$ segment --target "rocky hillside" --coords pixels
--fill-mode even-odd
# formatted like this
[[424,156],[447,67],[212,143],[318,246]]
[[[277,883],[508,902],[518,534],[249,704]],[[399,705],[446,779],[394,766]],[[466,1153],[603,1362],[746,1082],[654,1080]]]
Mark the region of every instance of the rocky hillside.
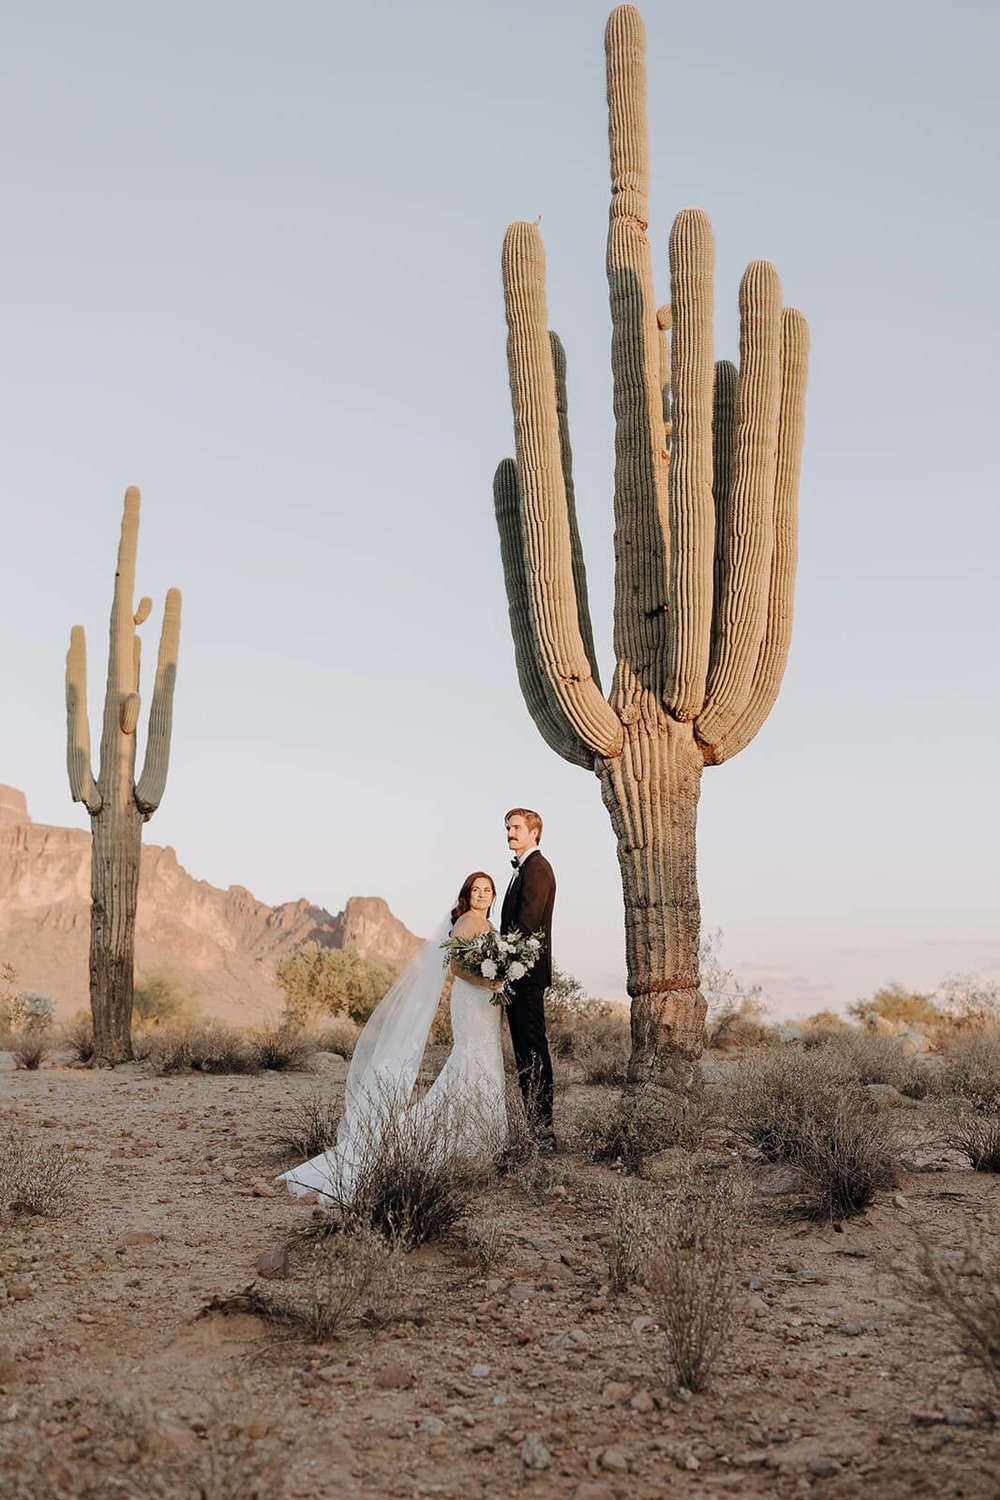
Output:
[[[237,885],[223,890],[189,876],[170,847],[143,844],[136,940],[137,974],[169,973],[193,993],[202,1011],[236,1022],[256,1020],[281,1006],[281,993],[273,979],[278,960],[306,940],[334,948],[349,947],[395,969],[411,959],[420,942],[392,913],[380,897],[352,897],[337,916],[301,900],[271,908]],[[14,965],[18,987],[54,997],[61,1017],[88,1005],[90,835],[84,831],[32,823],[22,792],[0,785],[0,961]]]

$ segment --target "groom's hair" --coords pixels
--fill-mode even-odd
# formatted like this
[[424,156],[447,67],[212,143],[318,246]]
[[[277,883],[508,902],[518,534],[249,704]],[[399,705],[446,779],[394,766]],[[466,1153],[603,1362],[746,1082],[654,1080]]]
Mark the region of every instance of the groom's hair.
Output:
[[536,842],[540,844],[543,825],[542,820],[538,813],[530,809],[522,807],[516,807],[509,810],[505,815],[504,822],[506,826],[513,817],[517,816],[523,818],[529,830],[536,834]]

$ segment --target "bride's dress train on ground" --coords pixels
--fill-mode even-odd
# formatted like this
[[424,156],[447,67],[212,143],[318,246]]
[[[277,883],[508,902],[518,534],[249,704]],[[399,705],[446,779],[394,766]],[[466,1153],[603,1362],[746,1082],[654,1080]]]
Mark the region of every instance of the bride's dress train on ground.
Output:
[[382,1146],[392,1137],[412,1148],[439,1158],[489,1159],[503,1146],[507,1132],[500,1008],[491,1004],[488,990],[455,977],[450,1000],[454,1045],[437,1079],[422,1098],[412,1098],[422,1057],[443,985],[445,963],[439,946],[449,928],[444,924],[380,1003],[359,1037],[345,1083],[345,1105],[335,1146],[278,1177],[295,1197],[314,1193],[323,1204],[350,1204],[360,1181],[377,1164]]

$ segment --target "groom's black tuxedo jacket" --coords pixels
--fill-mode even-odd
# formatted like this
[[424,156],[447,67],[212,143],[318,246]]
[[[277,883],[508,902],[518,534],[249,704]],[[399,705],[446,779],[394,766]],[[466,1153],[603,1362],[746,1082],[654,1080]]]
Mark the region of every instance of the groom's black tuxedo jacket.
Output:
[[551,866],[537,848],[524,862],[516,874],[504,898],[501,914],[501,931],[505,934],[516,928],[527,936],[542,932],[544,939],[543,949],[536,964],[519,984],[544,987],[551,985],[551,928],[556,888],[556,882]]

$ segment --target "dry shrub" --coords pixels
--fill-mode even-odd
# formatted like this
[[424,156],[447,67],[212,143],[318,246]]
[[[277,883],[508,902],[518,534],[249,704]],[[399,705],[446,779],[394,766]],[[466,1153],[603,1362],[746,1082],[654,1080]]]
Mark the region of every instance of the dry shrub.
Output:
[[94,1054],[94,1041],[93,1022],[90,1013],[81,1010],[63,1027],[62,1034],[63,1043],[73,1056],[74,1060],[83,1063],[92,1061]]
[[205,1020],[178,1027],[168,1027],[149,1038],[147,1055],[154,1070],[162,1074],[173,1074],[186,1071],[199,1071],[216,1074],[248,1074],[258,1070],[248,1043],[237,1030],[220,1022]]
[[307,1069],[311,1058],[316,1049],[315,1039],[305,1030],[287,1022],[270,1022],[251,1029],[246,1036],[250,1056],[255,1068],[272,1071],[302,1071]]
[[41,1148],[19,1131],[10,1131],[0,1142],[0,1205],[18,1212],[52,1218],[59,1217],[66,1209],[71,1199],[77,1174],[74,1158],[51,1147]]
[[987,1115],[1000,1112],[1000,1029],[994,1028],[970,1038],[952,1049],[947,1056],[942,1083],[943,1092],[961,1099],[978,1114]]
[[312,1034],[316,1051],[330,1052],[339,1055],[349,1062],[362,1029],[346,1015],[332,1018],[315,1027]]
[[667,1090],[647,1083],[612,1098],[590,1104],[579,1112],[576,1122],[576,1133],[584,1153],[594,1160],[612,1163],[629,1172],[640,1174],[647,1157],[676,1146],[691,1149],[700,1142],[704,1128],[703,1094],[696,1084],[687,1092]]
[[341,1107],[323,1091],[317,1090],[294,1100],[271,1139],[276,1148],[284,1155],[288,1155],[299,1161],[310,1159],[333,1146],[336,1141]]
[[12,1053],[16,1068],[30,1071],[37,1070],[50,1053],[50,1037],[48,1033],[39,1031],[25,1031],[11,1034],[6,1041],[6,1048]]
[[846,1062],[831,1049],[806,1052],[796,1047],[770,1051],[744,1061],[723,1092],[724,1110],[733,1129],[772,1162],[787,1164],[793,1171],[803,1212],[811,1216],[839,1219],[863,1213],[878,1191],[895,1185],[898,1178],[899,1140]]
[[474,1102],[443,1101],[433,1108],[426,1098],[415,1107],[399,1108],[387,1097],[360,1149],[360,1160],[350,1205],[344,1212],[349,1226],[363,1225],[379,1232],[388,1241],[408,1249],[439,1238],[458,1224],[495,1170],[494,1163],[502,1142],[490,1140],[486,1129],[480,1127]]
[[615,1198],[612,1214],[612,1235],[608,1253],[609,1277],[611,1286],[617,1291],[623,1291],[632,1285],[644,1283],[648,1270],[654,1238],[655,1222],[652,1204],[648,1198],[639,1195],[632,1183],[622,1183]]
[[862,1084],[888,1084],[905,1096],[916,1099],[924,1099],[934,1088],[934,1075],[918,1056],[909,1053],[898,1039],[872,1030],[847,1027],[818,1040],[815,1034],[810,1040],[816,1045],[825,1045],[836,1056],[842,1059]]
[[549,1196],[559,1177],[556,1158],[552,1151],[544,1148],[529,1121],[538,1113],[530,1094],[527,1106],[523,1101],[519,1086],[513,1078],[507,1078],[507,1137],[497,1155],[497,1165],[507,1185],[535,1203],[539,1203]]
[[288,1336],[314,1343],[330,1342],[358,1324],[373,1328],[383,1327],[400,1313],[405,1286],[405,1265],[403,1247],[362,1222],[352,1221],[346,1230],[300,1236],[295,1282],[286,1293],[255,1288],[249,1309],[285,1330]]
[[675,1385],[696,1392],[707,1387],[711,1371],[728,1338],[732,1323],[737,1258],[742,1245],[742,1229],[747,1200],[743,1183],[731,1177],[708,1179],[690,1177],[680,1191],[663,1202],[654,1227],[646,1282],[654,1300],[655,1316],[664,1335]]
[[1000,1398],[1000,1221],[994,1214],[994,1221],[986,1226],[963,1226],[960,1242],[941,1249],[918,1237],[915,1263],[898,1269],[897,1274],[906,1289],[917,1298],[933,1321],[946,1330],[956,1349],[986,1376],[996,1400]]
[[560,1027],[556,1028],[556,1056],[567,1060],[584,1083],[600,1086],[624,1085],[631,1051],[630,1023],[627,1012],[607,1006],[594,1009],[573,1019],[571,1027],[560,1034]]
[[965,1155],[974,1170],[992,1173],[1000,1173],[1000,1115],[963,1114],[949,1120],[943,1133],[946,1143],[953,1149]]

